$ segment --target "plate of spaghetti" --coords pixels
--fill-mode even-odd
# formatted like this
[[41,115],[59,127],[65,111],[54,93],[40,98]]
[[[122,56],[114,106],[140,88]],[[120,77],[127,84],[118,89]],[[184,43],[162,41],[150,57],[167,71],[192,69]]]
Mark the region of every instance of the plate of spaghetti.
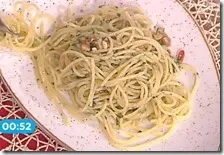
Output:
[[5,11],[1,14],[0,41],[0,68],[2,76],[16,99],[29,115],[45,130],[55,138],[64,146],[70,150],[85,151],[185,151],[208,151],[217,150],[220,142],[220,92],[219,81],[209,48],[200,31],[194,21],[178,2],[173,0],[162,1],[132,0],[125,1],[113,0],[96,0],[68,1],[64,0],[38,1],[17,1],[11,0],[0,6]]

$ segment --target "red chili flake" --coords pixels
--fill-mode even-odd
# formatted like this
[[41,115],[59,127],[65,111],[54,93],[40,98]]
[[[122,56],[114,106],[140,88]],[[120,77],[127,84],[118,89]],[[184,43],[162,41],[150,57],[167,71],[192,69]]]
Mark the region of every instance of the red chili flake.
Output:
[[177,60],[181,63],[183,62],[185,55],[185,54],[184,50],[180,50],[178,54]]

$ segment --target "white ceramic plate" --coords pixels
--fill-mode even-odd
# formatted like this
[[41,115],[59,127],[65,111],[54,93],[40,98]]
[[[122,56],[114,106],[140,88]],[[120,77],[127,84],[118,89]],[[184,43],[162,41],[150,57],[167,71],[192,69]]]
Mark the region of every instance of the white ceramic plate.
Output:
[[[190,118],[185,121],[179,123],[176,129],[168,139],[156,145],[151,146],[148,150],[171,151],[210,151],[218,149],[220,141],[220,89],[219,82],[214,64],[208,47],[195,23],[185,10],[181,7],[179,3],[174,0],[128,0],[124,1],[120,0],[59,0],[52,0],[46,1],[38,0],[32,1],[44,10],[55,16],[59,14],[69,6],[73,7],[76,13],[81,14],[94,11],[98,6],[103,4],[126,5],[130,5],[139,6],[152,19],[154,23],[164,26],[169,35],[172,39],[172,45],[171,50],[176,51],[181,48],[185,50],[186,54],[185,61],[186,62],[196,67],[201,78],[199,88],[196,96],[192,103],[193,112]],[[52,134],[64,143],[64,145],[72,149],[82,151],[94,151],[117,150],[111,146],[103,133],[95,122],[82,123],[72,118],[69,126],[64,125],[55,107],[48,99],[43,90],[39,88],[35,79],[34,74],[33,66],[31,61],[27,55],[10,52],[5,52],[10,50],[2,47],[0,50],[0,69],[4,78],[13,92],[27,112],[31,114],[42,127],[47,129]],[[5,9],[4,13],[12,11],[12,6],[15,0],[0,0],[0,10]],[[193,80],[189,77],[184,80],[187,83]]]

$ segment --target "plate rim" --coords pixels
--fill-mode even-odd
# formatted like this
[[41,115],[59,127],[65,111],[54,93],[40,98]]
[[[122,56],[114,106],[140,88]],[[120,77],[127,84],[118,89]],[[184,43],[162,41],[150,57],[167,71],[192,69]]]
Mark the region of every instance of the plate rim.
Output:
[[[24,111],[28,118],[32,118],[37,125],[37,126],[40,130],[44,131],[44,135],[45,133],[48,137],[53,138],[54,141],[63,147],[68,151],[77,151],[61,140],[54,134],[46,128],[43,124],[38,121],[38,119],[33,116],[29,111],[22,103],[12,90],[4,77],[4,76],[1,71],[1,68],[0,70],[0,80],[2,80],[7,90],[11,95],[11,96],[22,110]],[[218,78],[218,85],[220,89],[220,72],[216,64],[215,60],[215,56],[213,52],[212,51],[211,47],[208,42],[204,33],[203,32],[202,28],[187,8],[182,4],[180,0],[175,0],[187,13],[196,25],[197,29],[199,30],[201,35],[202,35],[203,39],[206,44],[206,45],[209,50],[210,54],[212,58],[213,64],[216,71],[216,78]],[[220,151],[220,143],[219,146],[217,149],[217,151]]]
[[[220,81],[220,71],[219,71],[217,66],[216,65],[214,52],[213,54],[211,46],[209,46],[209,44],[206,38],[206,35],[204,34],[202,29],[200,25],[193,16],[190,12],[180,1],[181,0],[176,0],[179,4],[188,14],[192,19],[197,26],[197,27],[199,30],[202,36],[204,41],[205,41],[207,48],[208,48],[211,55],[214,67],[215,67],[216,73],[218,80],[219,81]],[[219,87],[220,87],[220,83],[219,82]]]

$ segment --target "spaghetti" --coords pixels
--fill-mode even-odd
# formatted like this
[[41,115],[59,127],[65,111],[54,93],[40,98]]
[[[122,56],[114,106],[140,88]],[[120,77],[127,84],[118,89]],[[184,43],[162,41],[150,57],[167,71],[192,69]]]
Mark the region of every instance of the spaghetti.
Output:
[[[171,57],[165,44],[160,36],[165,33],[155,33],[152,27],[152,23],[138,8],[130,7],[126,7],[104,6],[99,8],[96,13],[89,14],[75,19],[71,22],[67,22],[66,25],[54,24],[55,29],[51,36],[46,35],[45,23],[40,21],[37,25],[39,18],[45,18],[54,23],[54,19],[51,16],[44,14],[33,4],[29,4],[21,2],[16,2],[14,9],[14,14],[3,19],[9,28],[15,32],[20,34],[19,36],[7,34],[1,36],[1,44],[16,50],[27,52],[31,57],[34,63],[37,80],[45,90],[50,99],[52,99],[56,105],[64,120],[67,120],[64,111],[65,109],[76,116],[82,114],[96,118],[104,128],[109,139],[112,145],[122,150],[138,150],[146,148],[153,143],[160,141],[168,137],[179,119],[184,119],[190,114],[191,108],[190,102],[196,91],[199,81],[199,76],[195,69],[189,65],[177,62],[175,58]],[[195,78],[193,87],[190,89],[178,82],[178,74],[184,69],[192,72]],[[68,94],[69,98],[68,100],[64,94]],[[160,28],[157,32],[163,32]]]

